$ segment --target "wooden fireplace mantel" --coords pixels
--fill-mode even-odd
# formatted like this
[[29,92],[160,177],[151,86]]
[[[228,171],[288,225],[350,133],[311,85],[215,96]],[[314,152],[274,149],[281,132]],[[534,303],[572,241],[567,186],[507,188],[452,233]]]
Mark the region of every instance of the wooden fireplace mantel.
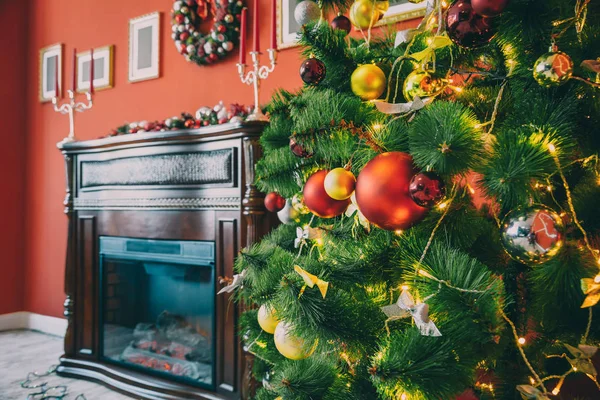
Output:
[[[216,246],[216,276],[232,276],[234,260],[240,249],[256,241],[270,230],[275,219],[264,210],[264,196],[254,186],[254,167],[261,154],[259,139],[265,123],[256,123],[226,124],[197,129],[134,134],[57,145],[65,158],[66,182],[65,212],[69,220],[65,280],[66,299],[64,305],[68,326],[58,373],[67,376],[96,380],[119,391],[144,399],[246,399],[250,390],[250,357],[243,352],[238,335],[237,319],[241,309],[230,304],[230,295],[216,297],[216,390],[211,391],[130,370],[104,362],[100,357],[99,324],[99,273],[98,242],[100,236],[122,236],[135,238],[214,241]],[[216,292],[221,288],[216,278],[215,283]]]

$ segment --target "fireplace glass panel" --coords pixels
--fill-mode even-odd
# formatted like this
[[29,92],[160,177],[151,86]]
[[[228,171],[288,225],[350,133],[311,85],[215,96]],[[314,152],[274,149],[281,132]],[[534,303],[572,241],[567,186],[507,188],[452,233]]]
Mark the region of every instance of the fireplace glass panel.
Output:
[[182,380],[210,388],[214,387],[215,344],[214,339],[215,294],[214,289],[214,242],[202,242],[149,240],[113,237],[100,237],[102,352],[104,359],[114,363]]

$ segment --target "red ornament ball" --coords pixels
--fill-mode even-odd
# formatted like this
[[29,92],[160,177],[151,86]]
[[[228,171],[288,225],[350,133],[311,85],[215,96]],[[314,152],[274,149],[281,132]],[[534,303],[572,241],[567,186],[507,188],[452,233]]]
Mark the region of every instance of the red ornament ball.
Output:
[[321,82],[324,77],[326,73],[326,69],[325,65],[322,61],[315,58],[310,58],[301,64],[300,71],[300,75],[302,80],[307,84],[312,85],[316,85]]
[[487,44],[494,36],[491,19],[481,16],[474,11],[470,0],[458,0],[448,9],[446,17],[447,32],[451,40],[460,46],[467,48],[475,48]]
[[295,156],[302,158],[309,158],[314,154],[308,151],[300,144],[296,141],[294,137],[290,137],[290,149]]
[[279,212],[285,207],[286,201],[281,195],[275,192],[271,192],[265,196],[264,203],[267,210],[271,212]]
[[410,198],[409,184],[415,173],[412,157],[408,154],[400,152],[389,152],[379,155],[367,163],[358,176],[355,193],[358,207],[363,214],[368,220],[382,229],[391,230],[405,230],[423,218],[427,212],[427,209],[419,206]]
[[507,5],[509,0],[472,0],[471,2],[473,10],[478,14],[485,17],[495,17],[499,15],[503,12]]
[[439,176],[433,172],[422,172],[415,175],[412,179],[409,185],[409,192],[411,197],[416,204],[422,207],[431,207],[439,203],[444,198],[446,191],[445,184]]
[[322,218],[332,218],[340,215],[344,213],[350,203],[350,199],[342,200],[335,200],[326,193],[324,185],[325,178],[328,173],[328,170],[320,170],[312,175],[307,181],[304,187],[303,193],[304,199],[304,203],[309,210],[316,215]]
[[346,32],[346,34],[350,34],[352,25],[350,19],[343,15],[339,15],[333,19],[331,23],[332,28],[342,30]]

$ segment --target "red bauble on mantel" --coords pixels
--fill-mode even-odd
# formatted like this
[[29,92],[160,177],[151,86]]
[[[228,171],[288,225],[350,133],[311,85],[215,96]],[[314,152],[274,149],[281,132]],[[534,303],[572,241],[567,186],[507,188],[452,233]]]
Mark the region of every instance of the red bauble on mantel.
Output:
[[485,17],[495,17],[501,14],[504,10],[508,4],[509,0],[472,0],[471,3],[473,10],[478,14]]
[[455,43],[464,48],[475,48],[487,44],[493,37],[495,33],[492,26],[492,20],[476,13],[472,6],[471,0],[458,0],[447,9],[446,20],[447,32],[450,39]]
[[265,196],[264,203],[267,210],[271,212],[279,212],[285,207],[286,201],[281,195],[275,192],[271,192]]
[[423,218],[427,212],[427,208],[420,207],[412,199],[409,192],[409,184],[416,171],[415,171],[412,158],[409,154],[400,152],[390,152],[379,155],[367,163],[358,176],[355,193],[358,207],[365,217],[371,222],[382,229],[391,230],[405,230]]
[[304,203],[309,210],[316,215],[322,218],[332,218],[340,215],[345,212],[350,203],[350,199],[342,200],[335,200],[329,196],[325,190],[324,184],[325,178],[328,174],[328,170],[320,170],[312,175],[307,181],[304,187],[303,193],[304,199]]

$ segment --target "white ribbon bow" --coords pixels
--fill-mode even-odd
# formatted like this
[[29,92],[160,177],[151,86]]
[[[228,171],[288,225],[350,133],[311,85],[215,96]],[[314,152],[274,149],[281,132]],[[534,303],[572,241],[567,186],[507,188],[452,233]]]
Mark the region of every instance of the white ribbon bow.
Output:
[[360,225],[364,227],[368,232],[370,229],[370,223],[360,210],[357,205],[354,193],[351,198],[351,203],[346,210],[345,213],[346,217],[351,217],[356,214],[357,219]]
[[525,400],[550,400],[548,396],[546,396],[543,392],[536,388],[530,385],[517,385],[517,389],[520,393],[522,398]]
[[429,306],[425,303],[416,304],[413,297],[408,290],[403,290],[395,304],[382,307],[382,310],[390,320],[405,318],[411,316],[423,336],[433,336],[437,337],[442,335],[441,333],[434,323],[429,317]]
[[246,275],[247,271],[248,270],[243,270],[240,274],[236,274],[234,275],[231,283],[221,289],[217,294],[227,293],[231,293],[232,292],[243,285],[243,281]]
[[398,114],[402,115],[412,113],[417,111],[425,107],[425,105],[431,102],[431,98],[422,99],[417,96],[415,96],[414,100],[410,102],[404,103],[389,103],[381,101],[375,103],[377,110],[385,114]]
[[321,230],[318,228],[314,228],[307,226],[303,228],[299,227],[296,228],[297,237],[294,242],[295,248],[299,248],[302,245],[306,244],[307,239],[318,239],[321,235]]

